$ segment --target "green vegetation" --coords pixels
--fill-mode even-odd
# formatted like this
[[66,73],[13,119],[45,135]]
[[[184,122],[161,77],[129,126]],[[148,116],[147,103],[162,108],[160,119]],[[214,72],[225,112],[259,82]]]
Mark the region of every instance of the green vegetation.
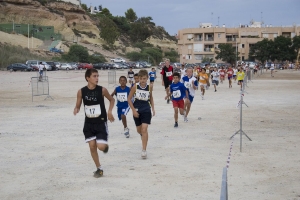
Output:
[[297,56],[298,52],[300,48],[300,36],[297,36],[293,37],[293,39],[282,36],[278,36],[273,40],[263,39],[262,41],[258,42],[251,47],[250,50],[249,55],[249,59],[255,60],[253,59],[255,59],[263,63],[270,60],[274,61],[276,60],[280,62],[288,60],[289,61],[293,61]]
[[156,48],[143,48],[141,52],[131,52],[126,54],[126,57],[133,61],[148,60],[148,57],[151,63],[156,64],[160,62],[161,62],[162,58],[162,51],[160,49]]
[[175,62],[179,61],[177,60],[179,56],[177,51],[174,50],[174,49],[170,49],[172,50],[168,52],[165,52],[165,57],[169,58],[170,60],[170,62]]
[[1,69],[5,69],[8,66],[13,63],[24,63],[28,60],[47,60],[47,58],[39,56],[36,55],[31,53],[28,48],[23,48],[19,46],[15,46],[5,43],[0,43],[0,67]]
[[236,48],[234,47],[230,44],[219,44],[219,48],[220,49],[216,50],[217,57],[216,55],[215,59],[220,59],[225,62],[233,64],[234,62],[235,64],[238,58],[239,61],[239,57],[236,56],[239,55],[239,52],[236,53]]
[[125,13],[125,15],[126,19],[127,19],[131,22],[133,22],[137,20],[137,16],[133,9],[131,8],[129,8]]

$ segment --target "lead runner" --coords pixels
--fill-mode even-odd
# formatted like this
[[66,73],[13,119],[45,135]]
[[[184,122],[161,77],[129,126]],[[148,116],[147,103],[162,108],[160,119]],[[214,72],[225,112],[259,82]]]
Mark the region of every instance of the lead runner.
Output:
[[[91,69],[87,69],[85,74],[85,78],[88,83],[86,86],[78,90],[77,95],[77,99],[75,107],[73,113],[75,116],[80,110],[82,101],[84,105],[85,117],[83,132],[85,136],[85,142],[89,144],[90,152],[97,169],[94,173],[94,177],[98,178],[103,175],[103,169],[100,163],[97,148],[107,154],[109,148],[108,143],[108,134],[107,119],[112,122],[115,120],[112,114],[112,110],[114,106],[115,101],[113,97],[109,94],[106,88],[97,85],[99,77],[98,71],[93,68]],[[105,108],[104,97],[106,97],[110,103],[108,113],[107,113]]]

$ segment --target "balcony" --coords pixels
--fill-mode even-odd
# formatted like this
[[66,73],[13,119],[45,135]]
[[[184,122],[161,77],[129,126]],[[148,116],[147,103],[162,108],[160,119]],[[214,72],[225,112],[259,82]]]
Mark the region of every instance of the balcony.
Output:
[[214,48],[204,48],[204,52],[214,52]]
[[205,41],[214,41],[214,38],[212,37],[207,37],[209,38],[205,38]]
[[202,41],[204,39],[200,38],[194,38],[194,41]]
[[226,38],[227,40],[227,42],[236,42],[236,38]]

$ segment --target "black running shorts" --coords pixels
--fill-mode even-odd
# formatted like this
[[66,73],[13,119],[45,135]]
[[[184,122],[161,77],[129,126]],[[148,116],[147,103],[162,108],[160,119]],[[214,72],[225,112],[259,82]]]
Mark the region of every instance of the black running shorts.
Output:
[[85,142],[87,142],[88,144],[89,141],[96,140],[97,143],[101,143],[106,144],[108,143],[108,133],[107,122],[99,123],[91,123],[85,122],[83,130],[83,132],[85,136]]
[[169,87],[172,83],[172,81],[170,80],[164,80],[164,83],[165,89],[169,88]]
[[151,124],[151,120],[152,116],[151,112],[147,112],[143,113],[139,113],[139,117],[137,118],[133,117],[135,122],[136,126],[139,126],[143,123],[147,124]]

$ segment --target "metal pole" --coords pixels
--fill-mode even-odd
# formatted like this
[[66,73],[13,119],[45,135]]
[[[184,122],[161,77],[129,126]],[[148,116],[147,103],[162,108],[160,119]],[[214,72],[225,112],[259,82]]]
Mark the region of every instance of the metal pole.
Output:
[[243,99],[243,95],[241,95],[240,111],[240,152],[242,152],[242,109]]
[[28,50],[29,48],[29,23],[28,25]]
[[14,19],[13,21],[13,33],[14,31]]

